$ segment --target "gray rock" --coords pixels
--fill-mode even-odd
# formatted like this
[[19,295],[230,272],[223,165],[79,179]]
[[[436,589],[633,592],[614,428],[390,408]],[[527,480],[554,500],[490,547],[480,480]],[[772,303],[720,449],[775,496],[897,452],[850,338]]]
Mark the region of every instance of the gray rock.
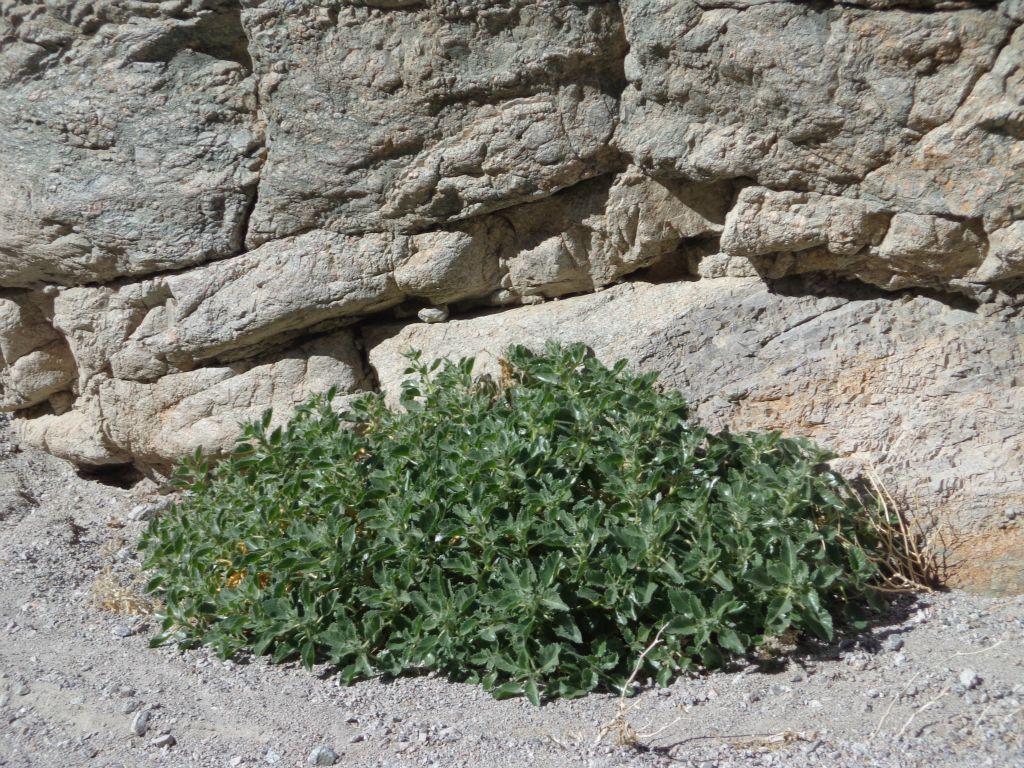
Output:
[[272,153],[264,167],[249,237],[250,246],[319,226],[342,232],[378,231],[387,227],[421,228],[548,196],[579,181],[614,170],[621,161],[608,143],[617,121],[622,59],[626,46],[618,7],[612,2],[578,3],[562,0],[538,5],[520,0],[509,3],[470,0],[456,4],[415,4],[394,12],[343,4],[333,16],[323,7],[270,0],[243,11],[242,21],[249,33]]
[[132,720],[130,729],[132,734],[138,737],[144,736],[148,729],[151,718],[151,713],[149,709],[143,709],[137,713]]
[[173,734],[167,733],[159,736],[150,741],[150,746],[161,748],[169,748],[175,746],[177,743],[176,739]]
[[447,307],[432,307],[421,309],[417,314],[418,319],[426,323],[444,323],[449,317],[449,312]]
[[339,755],[333,749],[328,746],[316,746],[310,753],[307,758],[307,763],[314,766],[333,765],[339,760]]
[[0,167],[0,285],[13,286],[104,281],[120,276],[179,268],[234,254],[242,245],[247,213],[254,196],[264,150],[251,63],[237,9],[227,2],[155,5],[141,14],[119,3],[104,0],[71,12],[71,4],[29,1],[5,9],[0,25],[6,42],[0,56],[0,154],[17,159]]
[[[1019,250],[1001,243],[1019,241],[1019,212],[1008,193],[1024,178],[1019,151],[1019,83],[1008,80],[1024,39],[1009,15],[984,7],[923,2],[931,11],[923,14],[901,2],[811,5],[796,2],[720,4],[713,9],[698,1],[623,0],[623,12],[630,49],[624,65],[629,84],[622,95],[621,123],[615,142],[652,176],[696,180],[749,179],[782,195],[820,193],[808,220],[793,211],[773,239],[763,236],[743,244],[783,254],[826,236],[820,226],[849,219],[849,207],[864,206],[885,215],[865,229],[860,224],[836,233],[853,237],[820,244],[828,249],[796,258],[796,269],[845,273],[887,288],[1003,279],[1021,273]],[[741,199],[730,216],[733,232],[762,227],[758,214]],[[904,53],[895,57],[876,41],[885,39]],[[894,216],[894,231],[880,244],[888,216]],[[857,255],[849,250],[871,243]],[[994,249],[986,237],[1000,241]]]
[[967,690],[971,690],[977,687],[981,684],[982,680],[975,670],[969,668],[965,668],[960,673],[958,678],[960,685]]

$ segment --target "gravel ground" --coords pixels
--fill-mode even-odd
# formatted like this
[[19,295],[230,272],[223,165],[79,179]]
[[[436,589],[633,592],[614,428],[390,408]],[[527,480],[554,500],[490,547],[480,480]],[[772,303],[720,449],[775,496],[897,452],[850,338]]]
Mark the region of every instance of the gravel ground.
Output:
[[[222,662],[209,652],[148,648],[153,622],[96,606],[96,585],[130,580],[139,568],[132,545],[146,523],[131,518],[158,498],[148,482],[124,489],[81,477],[62,460],[15,447],[0,416],[0,766],[298,766],[311,764],[357,766],[738,766],[1024,766],[1024,597],[994,599],[954,592],[903,600],[873,630],[826,647],[803,648],[771,665],[738,665],[735,669],[680,679],[668,689],[647,689],[630,702],[629,722],[642,733],[637,746],[617,746],[611,733],[598,743],[601,726],[616,716],[618,699],[605,694],[533,708],[523,700],[496,702],[478,688],[429,677],[364,682],[345,689],[323,668],[310,673],[294,665]],[[99,594],[116,597],[109,586]]]

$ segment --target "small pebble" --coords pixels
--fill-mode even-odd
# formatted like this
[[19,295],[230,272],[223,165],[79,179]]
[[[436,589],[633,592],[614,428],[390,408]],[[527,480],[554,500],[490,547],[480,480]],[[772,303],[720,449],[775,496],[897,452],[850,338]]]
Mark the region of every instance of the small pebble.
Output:
[[151,715],[149,709],[138,712],[132,720],[131,725],[131,730],[132,734],[138,737],[144,736],[148,729]]
[[14,686],[13,691],[16,695],[23,696],[30,694],[30,689],[28,685],[24,682],[20,682]]
[[965,689],[970,690],[978,686],[983,681],[973,669],[966,668],[961,671],[959,678],[959,682]]
[[894,635],[890,635],[883,643],[883,647],[886,651],[893,652],[899,652],[904,646],[904,641],[901,637]]
[[112,633],[115,637],[124,638],[130,637],[133,633],[132,629],[126,626],[122,625],[117,625],[112,629]]
[[339,757],[337,753],[328,746],[316,746],[310,753],[307,759],[308,764],[315,766],[328,766],[333,765],[338,761]]
[[360,733],[354,735],[349,739],[349,743],[357,743],[362,742],[366,740],[365,734]]
[[169,733],[163,734],[149,742],[151,746],[159,748],[168,748],[173,747],[176,743],[176,739],[172,734]]
[[268,764],[276,764],[281,761],[281,756],[276,752],[272,750],[267,750],[264,756],[264,761]]
[[449,317],[449,309],[445,306],[439,307],[429,307],[422,309],[417,313],[417,317],[422,321],[426,323],[441,323],[447,321]]

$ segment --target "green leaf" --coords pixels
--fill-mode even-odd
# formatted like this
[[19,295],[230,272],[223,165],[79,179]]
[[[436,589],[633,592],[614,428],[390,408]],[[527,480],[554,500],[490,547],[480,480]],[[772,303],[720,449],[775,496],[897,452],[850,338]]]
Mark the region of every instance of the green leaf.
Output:
[[301,647],[301,662],[306,669],[310,669],[314,666],[316,659],[316,650],[312,641],[305,641]]
[[771,634],[779,634],[788,627],[789,623],[788,617],[792,610],[792,602],[788,596],[775,596],[768,605],[765,625]]
[[734,587],[733,582],[720,570],[714,573],[711,578],[714,583],[723,589],[730,592],[733,591]]
[[718,632],[718,642],[721,647],[735,654],[740,655],[746,653],[747,645],[735,631],[731,629],[725,629]]
[[522,695],[525,691],[525,684],[520,681],[509,681],[491,690],[491,693],[494,698],[500,700]]
[[534,679],[531,678],[525,685],[525,693],[528,700],[535,706],[540,706],[540,696],[537,685]]

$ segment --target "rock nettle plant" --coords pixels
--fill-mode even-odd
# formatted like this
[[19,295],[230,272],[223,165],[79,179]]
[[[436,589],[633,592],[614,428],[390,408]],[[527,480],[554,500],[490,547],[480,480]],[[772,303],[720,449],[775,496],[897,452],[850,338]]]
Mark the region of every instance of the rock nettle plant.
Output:
[[691,424],[681,395],[657,390],[654,376],[629,373],[623,362],[606,369],[581,346],[549,346],[542,356],[514,346],[502,360],[502,381],[472,377],[473,360],[424,364],[413,354],[399,409],[391,410],[380,395],[364,396],[342,414],[331,408],[331,392],[300,408],[284,429],[269,430],[269,416],[245,429],[235,454],[212,468],[198,455],[181,467],[178,477],[191,494],[148,528],[140,544],[153,577],[148,586],[167,604],[164,631],[155,641],[206,644],[225,656],[244,652],[337,665],[344,681],[433,669],[456,680],[478,681],[499,698],[523,694],[536,704],[541,697],[578,696],[597,689],[618,690],[660,630],[662,640],[643,658],[641,674],[664,684],[692,664],[715,666],[791,629],[828,639],[836,618],[850,619],[871,595],[876,546],[859,500],[842,479],[822,465],[830,456],[808,442],[772,434],[713,434]]

